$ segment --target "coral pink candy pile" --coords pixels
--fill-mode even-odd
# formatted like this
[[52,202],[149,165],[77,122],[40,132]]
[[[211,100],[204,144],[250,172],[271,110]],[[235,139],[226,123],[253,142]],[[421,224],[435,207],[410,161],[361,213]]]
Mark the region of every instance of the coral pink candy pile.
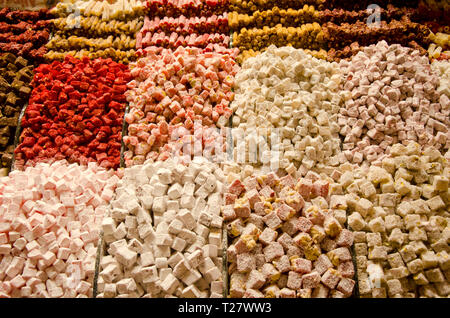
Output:
[[128,85],[127,98],[130,104],[130,110],[125,119],[129,125],[128,130],[128,136],[124,137],[124,142],[128,149],[124,156],[128,163],[131,159],[136,163],[143,162],[147,158],[155,158],[163,152],[169,150],[163,148],[171,138],[175,129],[178,133],[181,124],[185,129],[185,134],[192,134],[195,122],[207,127],[221,127],[226,126],[231,115],[232,111],[229,106],[234,97],[232,90],[235,75],[239,68],[232,56],[236,53],[230,50],[229,54],[220,54],[215,51],[209,52],[196,48],[188,48],[180,47],[174,51],[170,49],[155,48],[146,49],[147,55],[131,65],[131,74],[134,78]]

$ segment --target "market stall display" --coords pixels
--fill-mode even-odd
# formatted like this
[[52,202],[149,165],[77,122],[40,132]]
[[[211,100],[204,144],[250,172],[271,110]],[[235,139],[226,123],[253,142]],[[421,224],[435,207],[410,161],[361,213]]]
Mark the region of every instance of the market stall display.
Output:
[[450,82],[448,0],[392,0],[351,2],[343,0],[64,0],[42,9],[17,7],[0,9],[0,273],[0,298],[14,297],[181,298],[446,298],[450,297],[450,197]]

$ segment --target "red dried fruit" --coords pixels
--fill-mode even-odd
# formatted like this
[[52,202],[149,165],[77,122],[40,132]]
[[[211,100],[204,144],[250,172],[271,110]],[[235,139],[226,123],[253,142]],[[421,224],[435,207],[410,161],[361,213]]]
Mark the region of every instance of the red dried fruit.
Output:
[[18,162],[54,159],[65,159],[83,164],[95,161],[108,168],[118,168],[120,160],[122,122],[124,114],[126,98],[124,94],[126,87],[124,79],[131,79],[128,67],[108,59],[82,60],[67,56],[63,62],[56,62],[41,65],[35,69],[35,76],[32,83],[34,88],[29,99],[29,104],[22,120],[23,130],[21,136],[21,142],[15,151]]

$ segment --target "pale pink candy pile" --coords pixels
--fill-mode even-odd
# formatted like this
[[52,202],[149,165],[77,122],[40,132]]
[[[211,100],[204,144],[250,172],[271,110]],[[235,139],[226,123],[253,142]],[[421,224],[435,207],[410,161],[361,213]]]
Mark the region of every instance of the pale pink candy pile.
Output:
[[[226,46],[223,45],[210,43],[206,47],[202,48],[194,48],[199,51],[197,52],[204,53],[212,52],[220,54],[225,54],[230,55],[235,61],[239,53],[239,49],[237,48],[229,48],[228,45]],[[135,54],[139,57],[144,57],[151,53],[156,54],[160,54],[165,48],[157,46],[152,46],[142,49],[138,49]],[[188,49],[190,48],[186,48],[184,49]]]
[[175,32],[168,33],[162,32],[148,32],[143,38],[139,32],[136,41],[136,48],[139,49],[144,48],[150,46],[160,46],[170,48],[175,48],[181,46],[187,46],[203,48],[211,44],[219,44],[227,46],[230,40],[230,37],[226,35],[221,33],[206,34],[198,34],[194,33],[184,36],[179,34]]
[[[186,135],[194,135],[194,122],[202,126],[211,127],[227,127],[232,111],[229,106],[234,97],[232,89],[235,75],[239,69],[233,57],[237,51],[222,49],[226,54],[218,53],[215,49],[210,51],[194,48],[186,48],[180,47],[175,50],[165,49],[155,47],[145,50],[146,56],[131,64],[133,80],[128,84],[127,99],[130,104],[130,112],[124,117],[128,125],[128,135],[124,137],[124,143],[128,149],[125,153],[126,164],[141,164],[147,159],[155,159],[162,155],[159,159],[163,160],[169,157],[167,152],[173,148]],[[180,127],[185,128],[183,132],[174,140],[174,131],[183,131]],[[171,140],[172,146],[163,148]]]
[[29,167],[24,171],[12,171],[8,177],[0,178],[0,297],[92,297],[92,287],[97,249],[101,224],[109,203],[112,198],[119,178],[113,170],[106,170],[90,162],[87,167],[76,164],[68,165],[66,161],[58,161],[52,164],[39,163],[34,167]]
[[182,35],[187,35],[193,33],[229,33],[228,18],[228,14],[224,13],[223,15],[214,15],[207,17],[204,16],[186,17],[182,15],[176,18],[167,16],[162,18],[155,17],[151,20],[149,16],[145,16],[144,20],[144,24],[137,36],[137,40],[141,39],[146,36],[148,32],[157,32],[161,31],[166,32],[176,32]]
[[347,160],[356,163],[369,162],[373,164],[378,163],[388,154],[391,145],[399,142],[404,144],[410,141],[416,141],[422,146],[433,146],[444,153],[449,149],[450,101],[446,95],[438,92],[439,78],[432,70],[428,59],[424,56],[420,56],[419,51],[396,44],[389,46],[384,40],[366,48],[353,57],[351,61],[342,60],[340,64],[345,78],[343,92],[346,106],[341,108],[338,122],[341,127],[340,134],[344,136],[343,149]]

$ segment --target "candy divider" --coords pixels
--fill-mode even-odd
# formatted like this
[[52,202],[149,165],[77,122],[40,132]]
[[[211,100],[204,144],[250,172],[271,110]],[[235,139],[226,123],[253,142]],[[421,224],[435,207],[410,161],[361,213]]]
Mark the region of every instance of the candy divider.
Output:
[[229,293],[228,276],[228,265],[227,254],[228,244],[227,227],[223,223],[222,228],[222,243],[223,247],[222,252],[222,258],[223,264],[222,268],[223,284],[223,298],[228,298]]
[[[355,244],[354,241],[352,245],[350,248],[350,252],[352,257],[352,261],[354,269],[354,275],[352,279],[356,282],[355,283],[352,294],[350,297],[353,298],[360,298],[359,290],[358,273],[357,263],[356,260]],[[348,214],[344,225],[346,229],[353,233],[355,232],[351,230],[347,220],[348,216]]]
[[104,240],[104,233],[102,229],[99,235],[95,265],[94,269],[93,286],[93,294],[92,298],[96,298],[97,297],[98,287],[98,279],[100,271],[100,264],[105,248],[106,244]]
[[125,108],[123,119],[121,137],[121,144],[120,163],[120,168],[125,168],[126,166],[124,160],[124,156],[125,148],[124,139],[123,139],[127,134],[128,128],[128,124],[125,119],[130,110],[130,107],[128,103],[127,104]]
[[19,144],[19,141],[22,130],[21,122],[24,115],[28,106],[28,102],[26,102],[22,108],[19,115],[17,124],[16,129],[14,140],[14,150],[11,165],[11,171],[17,170],[17,168],[15,166],[15,160],[16,156],[15,151],[17,148]]

